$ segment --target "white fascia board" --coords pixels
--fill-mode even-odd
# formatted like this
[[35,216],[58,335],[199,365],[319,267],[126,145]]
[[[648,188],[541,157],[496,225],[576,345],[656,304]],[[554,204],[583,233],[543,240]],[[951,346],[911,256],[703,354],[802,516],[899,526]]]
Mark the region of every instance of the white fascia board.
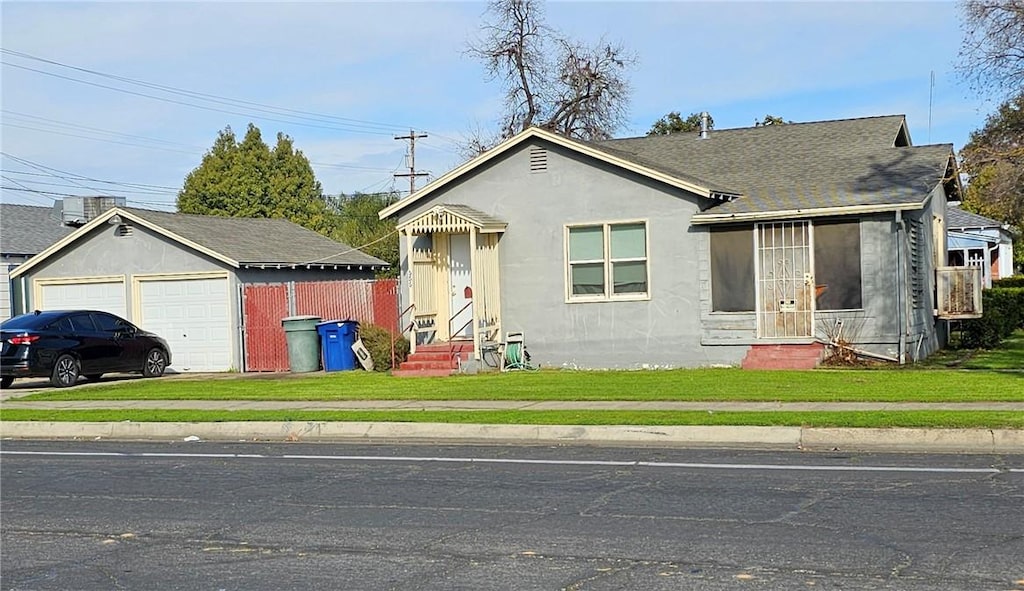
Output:
[[685,190],[707,198],[713,198],[713,193],[709,188],[700,186],[617,157],[549,131],[534,127],[531,127],[484,153],[470,160],[427,185],[419,191],[379,211],[379,219],[385,219],[418,201],[458,177],[478,167],[515,147],[530,138],[539,138],[577,152]]
[[920,203],[871,205],[784,210],[730,214],[695,214],[691,219],[691,224],[708,224],[732,222],[768,220],[819,217],[839,215],[848,215],[922,209],[928,201],[926,199]]

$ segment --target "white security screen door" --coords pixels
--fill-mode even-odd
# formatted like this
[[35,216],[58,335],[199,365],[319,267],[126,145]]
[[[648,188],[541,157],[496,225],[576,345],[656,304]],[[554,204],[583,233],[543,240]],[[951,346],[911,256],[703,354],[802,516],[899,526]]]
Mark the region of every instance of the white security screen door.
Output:
[[808,222],[786,222],[782,223],[758,224],[756,232],[757,254],[757,303],[758,337],[763,338],[789,338],[814,336],[814,284],[810,226]]
[[449,245],[449,282],[451,290],[451,295],[449,317],[456,315],[451,321],[450,329],[453,333],[450,338],[472,338],[472,322],[473,315],[472,294],[468,291],[472,284],[472,280],[470,238],[468,234],[451,234]]

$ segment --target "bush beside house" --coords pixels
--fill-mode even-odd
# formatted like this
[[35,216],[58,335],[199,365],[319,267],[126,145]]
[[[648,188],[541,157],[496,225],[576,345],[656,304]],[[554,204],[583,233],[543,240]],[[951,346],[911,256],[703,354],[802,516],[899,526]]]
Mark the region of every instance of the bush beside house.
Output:
[[394,346],[394,360],[396,365],[406,360],[409,354],[410,346],[408,339],[403,336],[393,336],[391,332],[377,325],[369,324],[359,326],[359,336],[369,353],[374,364],[374,371],[386,371],[392,369],[392,343]]
[[993,348],[1018,329],[1024,329],[1024,277],[1016,276],[995,282],[1000,286],[984,290],[982,296],[984,314],[982,318],[964,321],[962,328],[962,336],[960,346],[964,348]]

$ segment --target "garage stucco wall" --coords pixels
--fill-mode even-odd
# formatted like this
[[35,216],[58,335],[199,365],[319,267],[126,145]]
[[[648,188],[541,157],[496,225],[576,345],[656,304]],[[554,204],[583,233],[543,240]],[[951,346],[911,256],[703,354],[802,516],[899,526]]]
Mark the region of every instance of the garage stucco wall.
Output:
[[[465,176],[401,213],[400,223],[440,203],[464,204],[509,223],[499,242],[502,324],[506,332],[523,331],[534,363],[559,367],[602,368],[673,367],[739,363],[747,347],[703,347],[700,342],[699,297],[696,260],[702,239],[687,230],[699,204],[710,203],[698,196],[651,180],[540,140],[526,143]],[[646,220],[649,249],[649,300],[566,303],[566,259],[564,237],[565,225]],[[547,148],[547,171],[538,173],[530,171],[530,146]],[[403,308],[408,304],[408,257],[402,242]]]

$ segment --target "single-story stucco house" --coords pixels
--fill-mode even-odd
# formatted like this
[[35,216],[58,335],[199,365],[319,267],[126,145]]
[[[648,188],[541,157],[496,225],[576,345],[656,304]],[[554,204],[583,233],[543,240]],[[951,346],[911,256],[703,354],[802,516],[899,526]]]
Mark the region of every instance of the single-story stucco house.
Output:
[[912,146],[904,115],[884,116],[584,142],[532,127],[460,166],[380,212],[380,218],[395,217],[401,236],[401,298],[416,344],[469,340],[478,361],[483,347],[521,331],[534,362],[544,366],[590,368],[684,367],[741,364],[747,367],[812,367],[822,355],[823,343],[839,338],[865,353],[902,362],[922,358],[943,345],[946,331],[935,310],[936,267],[946,263],[946,206],[962,193],[951,144]]

